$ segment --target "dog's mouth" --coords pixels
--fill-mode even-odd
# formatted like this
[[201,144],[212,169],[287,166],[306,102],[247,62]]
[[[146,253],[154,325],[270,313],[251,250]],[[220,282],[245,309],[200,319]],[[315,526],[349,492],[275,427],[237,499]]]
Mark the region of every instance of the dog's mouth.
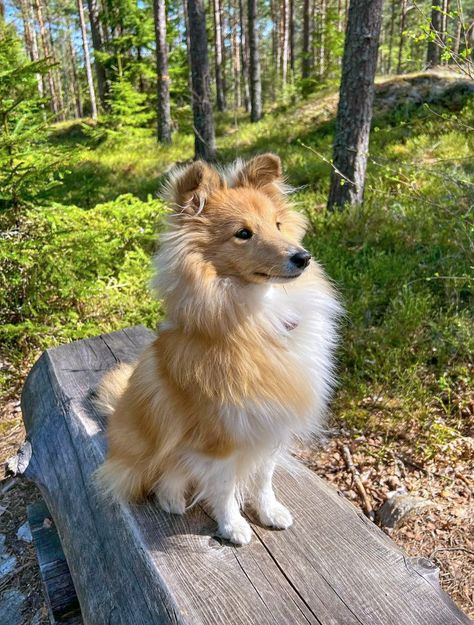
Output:
[[290,280],[298,278],[301,274],[302,272],[296,274],[284,275],[268,274],[260,272],[255,272],[254,275],[268,280]]

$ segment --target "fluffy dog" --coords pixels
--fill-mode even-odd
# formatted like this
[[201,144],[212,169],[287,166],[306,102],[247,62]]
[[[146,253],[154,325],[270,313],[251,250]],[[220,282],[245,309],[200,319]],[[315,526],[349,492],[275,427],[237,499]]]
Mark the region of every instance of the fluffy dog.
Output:
[[301,245],[306,225],[305,217],[290,209],[278,156],[264,153],[246,163],[238,162],[224,173],[200,161],[174,173],[167,186],[172,213],[156,259],[158,288],[166,309],[166,320],[160,325],[158,335],[134,366],[124,365],[106,375],[97,392],[100,408],[110,415],[108,426],[108,456],[99,473],[106,490],[125,500],[137,500],[154,491],[162,508],[169,513],[184,514],[188,496],[194,501],[205,500],[217,522],[220,535],[238,545],[250,542],[251,528],[239,510],[245,499],[253,506],[262,524],[283,529],[293,524],[291,514],[276,498],[271,484],[275,465],[294,439],[318,431],[332,386],[336,323],[341,307],[322,270]]

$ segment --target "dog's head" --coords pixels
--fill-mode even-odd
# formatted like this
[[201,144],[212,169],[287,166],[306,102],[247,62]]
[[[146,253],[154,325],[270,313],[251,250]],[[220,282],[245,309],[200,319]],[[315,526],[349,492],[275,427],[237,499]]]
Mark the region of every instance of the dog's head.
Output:
[[178,227],[185,227],[195,247],[206,261],[211,263],[217,274],[223,277],[235,277],[249,283],[276,282],[287,282],[300,276],[308,265],[312,256],[300,245],[306,228],[306,220],[302,215],[290,210],[285,195],[280,158],[272,154],[262,154],[245,163],[239,161],[229,173],[223,174],[208,164],[198,161],[181,170],[170,179],[168,192]]

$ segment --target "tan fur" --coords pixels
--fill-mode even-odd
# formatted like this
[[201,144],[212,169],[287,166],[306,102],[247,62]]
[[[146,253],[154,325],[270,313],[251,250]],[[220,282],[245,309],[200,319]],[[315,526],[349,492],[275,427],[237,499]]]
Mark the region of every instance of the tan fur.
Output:
[[[157,283],[166,307],[167,317],[157,338],[141,357],[133,370],[125,365],[108,373],[98,389],[99,406],[111,415],[108,427],[108,456],[99,473],[107,490],[129,500],[146,496],[167,472],[183,468],[190,453],[217,459],[245,453],[269,444],[258,422],[260,406],[276,406],[276,413],[292,415],[288,428],[299,434],[309,428],[312,411],[325,401],[315,396],[313,381],[288,345],[288,333],[283,326],[279,333],[255,312],[262,286],[270,280],[260,274],[279,277],[285,274],[290,249],[300,249],[306,223],[301,215],[291,211],[281,188],[281,167],[279,159],[273,155],[261,155],[242,168],[230,183],[207,164],[196,162],[174,178],[168,191],[174,212],[158,258],[159,273]],[[332,290],[319,267],[314,263],[295,281],[333,297]],[[245,411],[249,426],[240,430],[223,416],[229,409]],[[249,240],[237,239],[234,233],[242,228],[250,229],[255,235]],[[275,288],[292,290],[293,282]],[[254,418],[251,406],[257,406]],[[269,429],[273,427],[269,414]]]

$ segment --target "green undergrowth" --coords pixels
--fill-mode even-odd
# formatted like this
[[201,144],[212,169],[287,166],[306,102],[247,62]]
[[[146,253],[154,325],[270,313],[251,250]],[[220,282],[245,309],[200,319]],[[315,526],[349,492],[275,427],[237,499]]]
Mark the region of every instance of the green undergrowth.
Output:
[[[217,118],[219,156],[223,162],[272,149],[281,156],[291,184],[297,188],[292,201],[311,221],[306,244],[321,262],[337,288],[346,310],[339,352],[339,384],[332,412],[353,429],[382,428],[390,441],[417,423],[416,445],[425,456],[472,428],[467,410],[474,349],[472,315],[472,213],[474,202],[474,105],[471,97],[456,98],[454,105],[432,102],[377,107],[372,131],[365,206],[333,214],[325,211],[336,101],[335,92],[326,90],[296,105],[272,109],[259,124],[249,124],[242,115],[225,114]],[[171,147],[158,146],[150,130],[102,135],[88,123],[58,125],[50,141],[69,148],[63,184],[51,191],[49,202],[25,209],[19,217],[1,216],[4,234],[0,251],[0,340],[3,356],[11,362],[32,361],[44,347],[138,323],[154,327],[161,314],[160,305],[150,296],[150,260],[166,209],[158,198],[159,187],[171,165],[191,158],[194,144],[190,132],[178,132]]]

